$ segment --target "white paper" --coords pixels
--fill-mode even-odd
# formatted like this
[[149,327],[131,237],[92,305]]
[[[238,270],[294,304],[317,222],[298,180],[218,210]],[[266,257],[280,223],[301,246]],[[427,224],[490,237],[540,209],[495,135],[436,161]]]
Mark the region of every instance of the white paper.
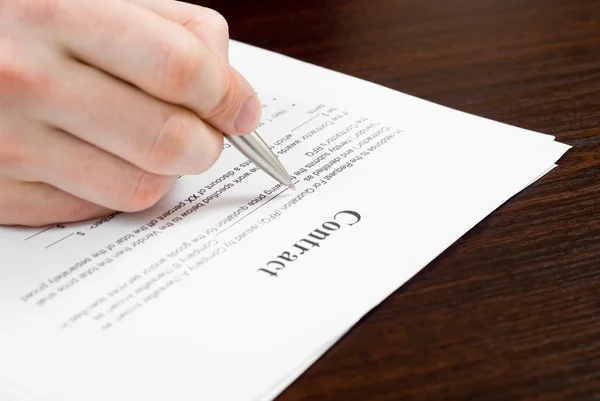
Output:
[[283,189],[229,146],[212,170],[198,177],[182,177],[173,191],[153,209],[137,214],[121,214],[107,219],[40,229],[0,228],[1,265],[0,270],[0,376],[49,400],[261,400],[272,399],[363,316],[492,211],[552,168],[568,146],[555,142],[552,138],[460,113],[368,83],[234,42],[231,59],[255,86],[263,102],[263,122],[258,130],[296,179],[297,192]]
[[[408,130],[415,129],[428,135],[443,135],[451,138],[458,134],[468,134],[491,139],[515,140],[514,144],[529,142],[536,143],[555,139],[552,135],[542,134],[458,111],[366,81],[349,76],[272,52],[234,41],[230,57],[231,62],[258,88],[276,88],[279,93],[293,94],[298,97],[308,99],[319,98],[321,102],[328,103],[403,127]],[[259,63],[252,59],[259,56]]]

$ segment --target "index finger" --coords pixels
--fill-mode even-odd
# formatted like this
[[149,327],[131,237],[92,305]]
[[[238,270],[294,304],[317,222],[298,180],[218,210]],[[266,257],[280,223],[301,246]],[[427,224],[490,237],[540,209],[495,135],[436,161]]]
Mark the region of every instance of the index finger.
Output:
[[178,104],[190,109],[216,128],[228,134],[246,134],[257,127],[260,117],[261,105],[251,85],[224,60],[184,27],[145,8],[122,0],[80,0],[76,2],[63,1],[59,7],[69,7],[66,11],[53,14],[58,20],[55,25],[61,42],[75,58],[117,77],[166,102]]
[[176,0],[129,0],[183,26],[212,49],[216,53],[227,61],[228,60],[229,40],[229,28],[226,19],[219,13],[212,9],[198,5]]

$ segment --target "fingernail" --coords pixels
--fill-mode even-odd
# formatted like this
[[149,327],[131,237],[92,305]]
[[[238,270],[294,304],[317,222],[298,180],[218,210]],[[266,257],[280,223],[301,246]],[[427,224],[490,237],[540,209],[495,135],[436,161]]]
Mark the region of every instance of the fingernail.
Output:
[[261,104],[257,96],[254,95],[247,98],[243,103],[241,107],[237,117],[235,121],[235,128],[238,132],[243,133],[248,133],[254,130],[258,124],[260,120],[261,114]]

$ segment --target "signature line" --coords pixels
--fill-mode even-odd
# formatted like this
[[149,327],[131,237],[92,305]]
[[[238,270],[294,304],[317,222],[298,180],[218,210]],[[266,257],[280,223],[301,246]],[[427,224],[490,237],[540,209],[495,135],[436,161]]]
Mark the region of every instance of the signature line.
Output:
[[320,114],[317,114],[317,115],[311,118],[300,125],[291,130],[293,132],[299,128],[303,126],[311,121],[316,118],[320,116]]
[[25,241],[26,241],[39,235],[55,227],[56,226],[51,226],[47,228],[25,239]]
[[68,238],[73,235],[75,234],[73,233],[70,234],[47,246],[44,248],[47,249],[51,247],[51,246],[55,245],[64,240]]
[[[286,191],[290,189],[291,188],[285,188],[285,189],[281,191],[255,209],[248,213],[237,221],[217,234],[216,236],[218,236],[224,232],[231,228],[247,217],[261,208],[273,200]],[[301,181],[298,181],[293,184],[295,185]]]

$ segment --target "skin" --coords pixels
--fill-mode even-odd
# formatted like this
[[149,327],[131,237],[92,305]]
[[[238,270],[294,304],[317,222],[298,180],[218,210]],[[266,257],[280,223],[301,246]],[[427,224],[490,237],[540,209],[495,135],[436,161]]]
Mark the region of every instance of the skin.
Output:
[[116,211],[135,212],[150,208],[171,189],[178,175],[200,174],[210,168],[223,149],[223,133],[242,135],[254,131],[260,119],[260,103],[251,86],[228,62],[228,28],[225,19],[214,10],[170,0],[0,0],[0,225],[38,226],[100,217]]

